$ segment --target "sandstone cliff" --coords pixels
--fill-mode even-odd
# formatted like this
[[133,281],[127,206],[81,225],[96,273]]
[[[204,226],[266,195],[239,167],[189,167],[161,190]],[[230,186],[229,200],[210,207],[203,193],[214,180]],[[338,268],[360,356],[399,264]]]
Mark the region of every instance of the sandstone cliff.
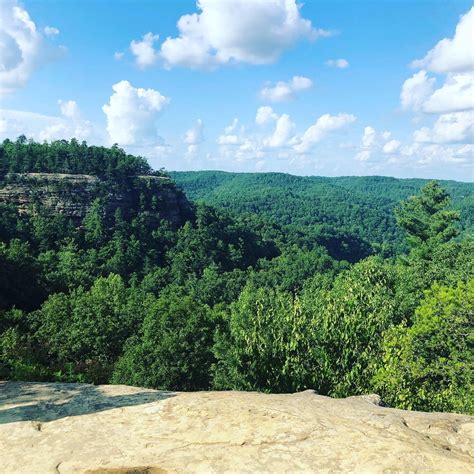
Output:
[[414,472],[465,473],[474,472],[473,456],[474,418],[455,414],[408,412],[377,406],[377,396],[355,397],[338,400],[316,395],[311,391],[289,395],[268,395],[256,393],[222,392],[171,393],[121,386],[3,382],[0,387],[0,471],[8,473],[82,473],[275,472]]
[[20,213],[32,212],[35,205],[39,205],[53,214],[62,214],[78,222],[86,215],[94,199],[99,198],[104,202],[106,214],[113,214],[118,207],[125,211],[130,208],[137,205],[140,198],[140,193],[146,192],[149,196],[156,196],[159,216],[175,225],[181,225],[186,219],[189,213],[189,203],[183,193],[178,190],[168,178],[156,176],[142,176],[132,177],[125,183],[116,183],[102,180],[95,176],[74,174],[24,173],[8,176],[0,186],[0,203],[14,204]]

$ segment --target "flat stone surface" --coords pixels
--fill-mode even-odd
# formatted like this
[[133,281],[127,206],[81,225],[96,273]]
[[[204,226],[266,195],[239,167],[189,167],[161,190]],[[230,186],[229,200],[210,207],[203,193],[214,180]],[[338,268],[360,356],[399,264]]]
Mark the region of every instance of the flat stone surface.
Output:
[[474,417],[454,414],[410,412],[377,406],[377,396],[334,399],[317,395],[310,391],[295,394],[279,395],[239,392],[201,392],[187,393],[165,392],[122,386],[95,386],[79,384],[0,382],[0,471],[7,473],[118,473],[151,474],[192,472],[213,473],[236,472],[383,472],[474,473]]

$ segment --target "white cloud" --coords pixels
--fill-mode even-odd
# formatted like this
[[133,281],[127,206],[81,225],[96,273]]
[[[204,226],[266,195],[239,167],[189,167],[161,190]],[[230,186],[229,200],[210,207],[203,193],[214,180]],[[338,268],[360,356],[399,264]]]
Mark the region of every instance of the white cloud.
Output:
[[44,34],[45,32],[46,36],[55,36],[59,34],[60,33],[59,29],[50,26],[46,26],[44,29]]
[[[14,0],[1,0],[0,5],[0,94],[8,94],[25,85],[32,74],[36,69],[44,64],[61,56],[66,50],[62,47],[55,47],[48,43],[42,33],[38,31],[35,24],[30,17],[27,11]],[[48,27],[51,32],[53,27]]]
[[416,143],[402,147],[400,153],[401,160],[409,159],[411,165],[425,166],[435,164],[442,164],[444,163],[452,165],[453,163],[463,165],[472,166],[473,156],[474,149],[472,145],[452,145],[430,144]]
[[184,136],[184,143],[188,145],[187,147],[186,156],[188,158],[192,158],[197,154],[199,150],[199,145],[204,141],[203,130],[204,126],[202,120],[198,119],[193,127],[187,130]]
[[326,62],[325,64],[331,67],[339,68],[340,69],[344,69],[348,68],[350,64],[349,63],[346,59],[342,58],[338,59],[331,59],[327,61]]
[[194,158],[197,154],[199,150],[199,146],[195,144],[191,144],[187,146],[185,157],[189,159]]
[[[462,16],[456,28],[455,36],[451,39],[443,39],[421,60],[414,61],[411,66],[424,68],[404,83],[401,94],[402,108],[433,114],[444,114],[469,110],[474,108],[474,50],[472,46],[474,39],[474,6],[469,12]],[[428,76],[426,70],[438,73],[446,73],[444,85],[434,91],[435,78]]]
[[393,154],[397,152],[400,148],[401,144],[401,142],[397,140],[392,140],[388,142],[383,146],[383,152],[386,154]]
[[[332,116],[328,114],[323,115],[301,135],[295,134],[295,125],[288,114],[277,115],[270,106],[258,108],[255,121],[257,126],[247,129],[241,125],[237,132],[238,122],[235,118],[233,125],[225,128],[226,133],[218,137],[217,142],[220,146],[219,155],[223,163],[248,163],[252,161],[272,159],[283,160],[293,167],[300,167],[313,161],[308,160],[308,153],[313,146],[324,139],[332,132],[342,128],[356,120],[355,116],[351,114],[340,114]],[[270,134],[264,125],[274,122],[274,128]]]
[[101,130],[90,122],[86,120],[82,120],[77,116],[73,117],[61,116],[50,116],[29,112],[4,109],[0,111],[0,139],[8,138],[13,139],[22,134],[37,141],[67,139],[75,138],[80,141],[85,140],[96,144],[103,143],[103,134]]
[[282,114],[277,120],[274,132],[271,136],[264,140],[264,145],[272,148],[285,146],[288,142],[292,131],[294,129],[295,125],[291,120],[288,114]]
[[232,133],[238,127],[239,121],[237,118],[234,118],[231,124],[226,127],[225,128],[225,133],[228,134]]
[[137,41],[133,40],[130,44],[130,49],[135,57],[136,62],[137,66],[143,69],[147,67],[152,66],[159,59],[159,55],[154,48],[154,43],[159,40],[159,36],[149,32],[143,36],[142,41]]
[[310,21],[301,17],[299,5],[293,0],[236,0],[232,1],[212,0],[198,0],[197,5],[200,12],[182,16],[178,21],[177,26],[180,35],[174,38],[168,37],[162,44],[160,53],[167,67],[183,66],[194,68],[207,68],[234,62],[240,62],[254,64],[267,64],[275,62],[282,53],[301,38],[313,39],[331,35],[327,30],[315,30]]
[[220,135],[217,140],[218,145],[235,145],[240,144],[240,139],[238,135],[232,134],[223,134],[225,135]]
[[412,67],[423,68],[437,73],[460,72],[470,72],[474,67],[474,49],[472,46],[473,42],[474,20],[474,6],[466,14],[461,17],[456,29],[453,39],[445,38],[438,42],[436,46],[431,50],[427,54],[423,59],[414,61]]
[[157,90],[151,89],[135,88],[127,80],[123,80],[111,86],[114,91],[108,103],[101,108],[106,115],[107,121],[107,129],[111,143],[117,143],[121,145],[138,145],[148,143],[154,143],[159,139],[156,128],[155,121],[160,111],[169,103],[169,99],[160,94]]
[[289,82],[280,81],[273,85],[270,84],[264,87],[260,92],[261,99],[273,102],[279,102],[286,101],[293,98],[295,94],[295,92],[309,89],[313,86],[313,82],[309,78],[300,76],[294,76]]
[[71,100],[65,101],[59,100],[58,103],[60,107],[61,114],[66,117],[69,118],[77,120],[80,118],[80,111],[78,105],[75,101]]
[[421,70],[405,81],[403,85],[400,97],[403,108],[426,113],[433,113],[437,114],[461,111],[474,108],[474,73],[448,74],[446,81],[440,88],[434,90],[435,78],[430,78],[427,74],[425,70]]
[[356,118],[353,114],[342,113],[334,116],[329,114],[325,114],[319,117],[315,123],[307,129],[299,140],[294,146],[294,149],[299,153],[305,153],[315,144],[322,140],[327,134],[338,129],[340,129],[356,121]]
[[[448,158],[452,161],[469,164],[471,167],[474,163],[474,144],[467,144],[463,146],[457,146],[452,149],[452,153],[450,156],[448,153]],[[472,174],[472,168],[471,171]]]
[[438,89],[427,99],[423,105],[423,111],[427,113],[447,113],[468,110],[474,108],[474,72],[469,73],[455,74],[450,74],[442,87]]
[[114,55],[114,59],[118,61],[122,59],[124,56],[124,52],[115,52]]
[[435,81],[435,78],[428,78],[426,71],[423,70],[416,73],[410,78],[405,81],[402,87],[401,96],[400,94],[401,104],[403,109],[412,109],[416,111],[420,110],[425,102],[432,94]]
[[370,126],[366,126],[364,130],[364,133],[362,139],[362,146],[365,148],[370,148],[374,146],[375,144],[376,137],[376,133],[374,128]]
[[257,125],[262,125],[274,120],[278,119],[278,115],[273,111],[272,107],[268,106],[262,106],[257,109],[257,111],[255,121]]
[[[452,143],[463,143],[474,140],[474,52],[472,45],[474,38],[474,6],[469,12],[462,16],[458,24],[453,39],[444,38],[421,60],[414,61],[411,66],[424,68],[405,82],[402,88],[401,101],[403,108],[425,113],[438,115],[436,121],[430,126],[423,126],[414,132],[413,136],[416,144],[427,143],[435,144]],[[428,76],[426,70],[445,74],[444,83],[438,88],[434,88],[436,78]],[[418,115],[418,123],[423,118]]]
[[394,155],[398,153],[401,146],[401,142],[394,139],[390,140],[392,134],[388,130],[381,133],[376,131],[372,126],[365,126],[361,141],[361,145],[354,158],[359,161],[366,162],[371,160],[374,154],[378,154],[383,153],[387,155]]
[[368,161],[371,159],[372,155],[376,148],[377,133],[374,128],[370,126],[366,126],[361,140],[362,145],[361,148],[356,155],[355,159],[359,161]]
[[[236,134],[236,131],[239,125],[239,120],[236,118],[234,118],[231,124],[225,127],[224,133],[217,138],[216,142],[220,145],[236,145],[241,144],[242,139],[240,135]],[[241,128],[240,132],[241,134],[245,131],[244,127],[239,127]]]
[[469,140],[473,141],[474,135],[474,112],[469,111],[461,112],[440,115],[434,124],[432,128],[427,127],[423,127],[413,133],[415,142],[428,143],[448,143],[463,142]]
[[356,153],[355,159],[359,161],[369,161],[372,156],[372,150],[365,150],[363,149]]

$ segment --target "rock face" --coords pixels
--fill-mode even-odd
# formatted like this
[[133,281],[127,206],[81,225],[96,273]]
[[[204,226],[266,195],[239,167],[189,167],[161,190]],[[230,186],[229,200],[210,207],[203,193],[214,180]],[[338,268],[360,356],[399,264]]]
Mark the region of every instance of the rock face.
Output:
[[178,190],[168,178],[156,176],[138,176],[130,179],[128,183],[120,185],[102,180],[95,176],[88,175],[70,174],[24,173],[25,174],[9,175],[5,183],[0,184],[0,203],[14,204],[20,213],[30,213],[33,205],[38,204],[53,214],[62,214],[74,221],[78,222],[83,219],[95,198],[100,197],[105,204],[105,210],[107,214],[112,215],[118,207],[125,211],[137,204],[143,191],[157,198],[159,216],[177,226],[183,224],[189,213],[189,203],[183,193]]
[[0,471],[11,473],[169,473],[192,472],[212,473],[229,472],[412,472],[466,473],[474,472],[473,456],[474,418],[455,414],[410,412],[377,406],[377,396],[334,399],[317,395],[310,391],[288,395],[273,395],[239,392],[204,392],[186,393],[164,392],[121,386],[3,382],[0,387]]

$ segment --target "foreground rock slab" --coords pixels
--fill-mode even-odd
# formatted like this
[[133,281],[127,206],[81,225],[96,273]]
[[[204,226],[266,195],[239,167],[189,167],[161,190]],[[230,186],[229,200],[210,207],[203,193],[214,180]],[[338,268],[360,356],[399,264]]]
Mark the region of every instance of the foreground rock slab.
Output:
[[453,414],[410,412],[377,406],[377,396],[334,399],[316,395],[311,391],[288,395],[273,395],[239,392],[204,392],[186,393],[164,392],[124,386],[95,386],[79,384],[64,384],[0,382],[0,471],[7,473],[170,473],[193,472],[213,473],[230,472],[406,472],[474,473],[474,417]]

